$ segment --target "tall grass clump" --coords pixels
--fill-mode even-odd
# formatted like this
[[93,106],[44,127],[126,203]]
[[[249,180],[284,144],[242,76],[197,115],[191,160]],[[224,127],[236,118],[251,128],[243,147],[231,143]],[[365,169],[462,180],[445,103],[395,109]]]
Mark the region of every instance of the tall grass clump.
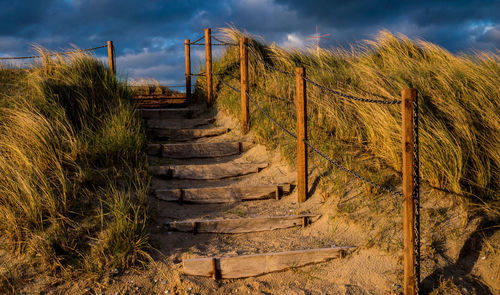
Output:
[[[347,49],[343,48],[304,50],[286,49],[249,37],[249,47],[260,58],[277,68],[293,73],[296,66],[304,66],[308,77],[318,83],[347,94],[376,99],[399,99],[403,89],[412,87],[418,89],[420,110],[420,149],[421,177],[432,187],[472,197],[495,205],[498,209],[500,181],[500,111],[499,107],[500,89],[500,54],[491,52],[480,52],[473,54],[453,54],[434,44],[419,40],[412,40],[402,35],[396,36],[386,31],[380,31],[375,39],[354,45]],[[310,140],[328,154],[352,168],[357,168],[366,176],[377,176],[361,165],[350,163],[345,151],[352,148],[364,150],[374,155],[396,171],[401,171],[401,111],[399,105],[380,105],[347,100],[308,83],[308,124]],[[295,89],[294,77],[289,77],[265,67],[250,54],[250,92],[263,108],[290,130],[294,131],[295,119],[294,93]],[[281,147],[285,155],[294,160],[295,143],[251,105],[251,128],[268,144]],[[229,47],[214,65],[214,70],[222,75],[225,81],[239,88],[239,47]],[[239,117],[239,95],[215,80],[219,107]],[[245,34],[233,28],[222,28],[222,34],[232,42],[239,42],[239,38]],[[200,78],[197,89],[204,91],[204,81]]]
[[75,275],[85,273],[98,275],[112,268],[125,268],[147,258],[145,250],[148,246],[145,228],[146,221],[145,202],[148,181],[144,150],[145,136],[125,83],[109,73],[107,68],[93,56],[75,52],[68,56],[50,57],[48,52],[38,49],[44,59],[28,70],[0,68],[0,85],[15,85],[10,87],[0,87],[0,182],[0,217],[1,246],[12,253],[28,258],[36,268],[51,274]]

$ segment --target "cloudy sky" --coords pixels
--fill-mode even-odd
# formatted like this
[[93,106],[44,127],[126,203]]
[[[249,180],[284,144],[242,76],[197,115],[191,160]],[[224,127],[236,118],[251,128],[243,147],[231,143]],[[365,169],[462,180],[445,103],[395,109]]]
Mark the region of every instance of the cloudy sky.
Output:
[[[453,1],[435,0],[408,1],[330,0],[145,0],[138,1],[125,0],[0,0],[0,56],[20,56],[33,54],[31,47],[35,43],[54,50],[69,48],[73,44],[81,49],[105,44],[106,40],[113,40],[116,48],[118,72],[124,77],[135,78],[154,78],[166,85],[181,84],[184,78],[184,39],[196,39],[202,35],[204,27],[211,27],[215,34],[220,27],[230,24],[283,46],[304,47],[312,44],[304,38],[314,33],[316,24],[321,32],[330,34],[329,39],[322,42],[322,47],[336,46],[371,38],[381,29],[387,29],[394,33],[402,33],[410,37],[421,38],[438,44],[453,52],[500,49],[500,0],[457,0]],[[203,54],[201,47],[193,49],[193,64],[201,63]],[[101,49],[95,53],[103,58],[107,50]]]

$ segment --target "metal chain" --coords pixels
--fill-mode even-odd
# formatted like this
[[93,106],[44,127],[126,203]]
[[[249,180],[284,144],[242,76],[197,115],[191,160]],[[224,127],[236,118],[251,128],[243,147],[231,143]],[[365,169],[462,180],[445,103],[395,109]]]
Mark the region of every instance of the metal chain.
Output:
[[[298,137],[279,123],[262,108],[251,96],[247,90],[246,94],[249,99],[262,113],[276,125],[292,137],[296,139]],[[212,72],[212,73],[219,81],[227,86],[236,92],[242,93],[241,92],[241,90],[234,87],[230,85],[217,76],[219,76],[219,75]]]
[[414,138],[413,171],[412,170],[413,178],[413,189],[412,196],[414,204],[415,212],[415,219],[414,228],[415,242],[414,246],[415,256],[415,275],[416,289],[418,294],[420,283],[420,255],[421,257],[420,248],[420,192],[419,185],[420,187],[419,168],[419,138],[418,125],[419,117],[418,100],[416,99],[413,103],[413,134]]
[[248,50],[254,57],[257,61],[261,62],[264,66],[268,68],[284,74],[290,76],[295,76],[295,74],[294,73],[279,69],[269,64],[265,61],[259,57],[257,55],[247,44],[246,46]]
[[385,104],[400,104],[403,102],[400,100],[386,100],[372,99],[362,98],[347,94],[331,89],[316,82],[304,76],[303,75],[303,79],[317,87],[324,90],[332,93],[341,97],[357,101],[370,103]]
[[205,73],[201,72],[203,73],[191,74],[188,75],[192,76],[205,76]]
[[215,44],[211,44],[214,45],[223,45],[234,46],[238,46],[238,44],[229,42],[223,41],[219,39],[214,36],[212,36],[213,39],[221,43]]
[[[347,94],[337,91],[322,85],[304,76],[304,80],[324,90],[345,98],[363,102],[383,104],[401,104],[401,100],[388,100],[372,99],[362,98]],[[279,69],[269,64],[265,61],[259,57],[258,57],[256,53],[251,49],[247,45],[248,51],[253,55],[255,59],[262,63],[266,67],[284,74],[291,76],[295,76],[295,74],[290,72]],[[375,96],[383,97],[379,95]],[[363,90],[361,91],[368,92]]]
[[[332,159],[327,156],[314,146],[308,141],[304,140],[305,144],[309,146],[310,148],[332,164],[338,168],[357,178],[362,181],[375,187],[381,190],[392,194],[396,196],[402,196],[402,193],[376,183],[364,177],[349,169]],[[292,137],[296,139],[298,137],[280,124],[266,112],[263,108],[259,106],[257,102],[252,98],[247,91],[246,94],[251,102],[268,118],[275,124]],[[240,90],[230,85],[218,77],[219,75],[212,72],[213,75],[221,82],[236,92],[240,92]]]
[[217,46],[238,46],[238,44],[228,43],[213,43],[210,45]]
[[204,36],[203,36],[198,39],[194,41],[189,43],[191,45],[198,45],[196,43],[202,40],[203,38],[204,40]]
[[347,168],[334,160],[330,158],[314,146],[309,142],[309,141],[305,140],[304,141],[310,148],[321,156],[329,162],[338,168],[360,180],[368,184],[381,190],[392,194],[396,196],[400,196],[404,195],[402,193],[376,183],[366,178]]
[[[91,51],[102,48],[107,47],[107,45],[102,45],[104,46],[99,46],[97,47],[79,50],[75,50],[57,53],[47,55],[49,56],[66,55],[78,52],[84,52]],[[26,59],[37,58],[41,58],[44,56],[42,55],[38,55],[36,56],[32,56],[12,57],[0,57],[0,60],[9,60]]]

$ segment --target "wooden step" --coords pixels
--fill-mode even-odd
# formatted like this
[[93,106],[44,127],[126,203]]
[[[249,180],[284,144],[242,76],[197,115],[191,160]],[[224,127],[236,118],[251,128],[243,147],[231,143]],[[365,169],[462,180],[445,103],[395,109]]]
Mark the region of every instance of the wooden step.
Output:
[[161,176],[165,178],[185,179],[202,180],[215,180],[246,175],[248,174],[257,173],[262,169],[266,168],[269,164],[265,163],[256,164],[248,163],[236,163],[231,162],[227,163],[198,165],[176,165],[156,166],[150,167],[150,172],[154,175]]
[[278,216],[266,217],[240,218],[236,219],[225,219],[205,220],[201,219],[186,221],[168,221],[164,222],[164,226],[168,229],[186,232],[201,233],[244,233],[266,231],[301,226],[305,227],[311,223],[317,221],[320,217],[320,215],[303,214],[305,215]]
[[148,129],[148,135],[154,138],[167,140],[178,141],[187,141],[205,137],[211,137],[221,135],[229,132],[230,128],[226,128],[218,127],[220,128],[200,129]]
[[279,199],[281,196],[289,194],[292,190],[292,186],[288,183],[283,185],[270,185],[250,186],[232,187],[228,186],[222,187],[193,188],[183,189],[159,189],[155,190],[155,194],[156,198],[166,201],[174,201],[190,203],[199,203],[203,204],[212,203],[229,203],[254,200],[270,199],[271,198]]
[[213,118],[206,119],[154,119],[146,120],[146,125],[150,128],[160,128],[181,129],[188,129],[200,127],[211,124],[216,120]]
[[179,108],[175,109],[167,108],[163,108],[161,109],[138,109],[141,116],[146,119],[173,119],[192,118],[195,114],[200,113],[200,111],[192,108]]
[[352,251],[355,247],[333,247],[331,248],[324,248],[292,251],[269,253],[221,257],[214,257],[187,259],[183,259],[184,274],[189,275],[211,277],[215,279],[230,279],[256,276],[272,272],[303,266],[308,264],[324,262],[336,258],[340,258],[346,253]]
[[239,154],[249,149],[253,144],[246,142],[205,142],[203,143],[185,143],[163,144],[148,144],[148,154],[151,155],[172,158],[176,158],[180,159],[185,158],[206,158],[230,156]]
[[139,99],[134,99],[134,101],[133,101],[137,108],[146,109],[170,108],[185,108],[188,106],[188,102],[185,98],[179,99],[179,98],[157,99],[153,99],[141,98]]

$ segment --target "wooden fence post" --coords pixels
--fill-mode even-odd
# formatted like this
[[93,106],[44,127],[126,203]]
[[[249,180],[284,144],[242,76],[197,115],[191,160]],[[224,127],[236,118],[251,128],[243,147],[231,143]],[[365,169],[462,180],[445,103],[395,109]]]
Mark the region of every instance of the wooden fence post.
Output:
[[211,29],[206,27],[205,32],[205,45],[206,63],[207,95],[207,104],[211,104],[213,99],[212,75],[212,58],[211,37]]
[[249,110],[249,100],[247,94],[249,90],[248,67],[248,52],[246,46],[249,40],[245,37],[241,37],[240,42],[240,60],[241,82],[241,123],[242,133],[246,134],[248,130]]
[[185,71],[186,91],[186,100],[188,103],[191,99],[191,72],[190,51],[190,40],[186,38],[185,43]]
[[114,46],[112,41],[107,41],[108,55],[109,68],[111,73],[114,74],[116,74],[115,54],[115,51]]
[[307,108],[306,87],[306,83],[304,79],[305,75],[306,75],[304,67],[298,67],[296,70],[296,107],[297,125],[296,129],[297,133],[297,180],[298,202],[301,203],[306,201],[308,188],[307,161],[307,147],[304,140],[307,140]]
[[413,125],[414,103],[417,99],[417,93],[416,89],[406,89],[402,91],[402,143],[403,153],[402,165],[403,181],[403,196],[404,200],[403,211],[404,243],[404,295],[411,295],[417,294],[417,286],[419,282],[416,281],[417,276],[416,272],[415,233],[414,229],[415,223],[415,204],[413,199],[414,183],[413,167],[414,165],[414,144],[415,140],[413,130]]

